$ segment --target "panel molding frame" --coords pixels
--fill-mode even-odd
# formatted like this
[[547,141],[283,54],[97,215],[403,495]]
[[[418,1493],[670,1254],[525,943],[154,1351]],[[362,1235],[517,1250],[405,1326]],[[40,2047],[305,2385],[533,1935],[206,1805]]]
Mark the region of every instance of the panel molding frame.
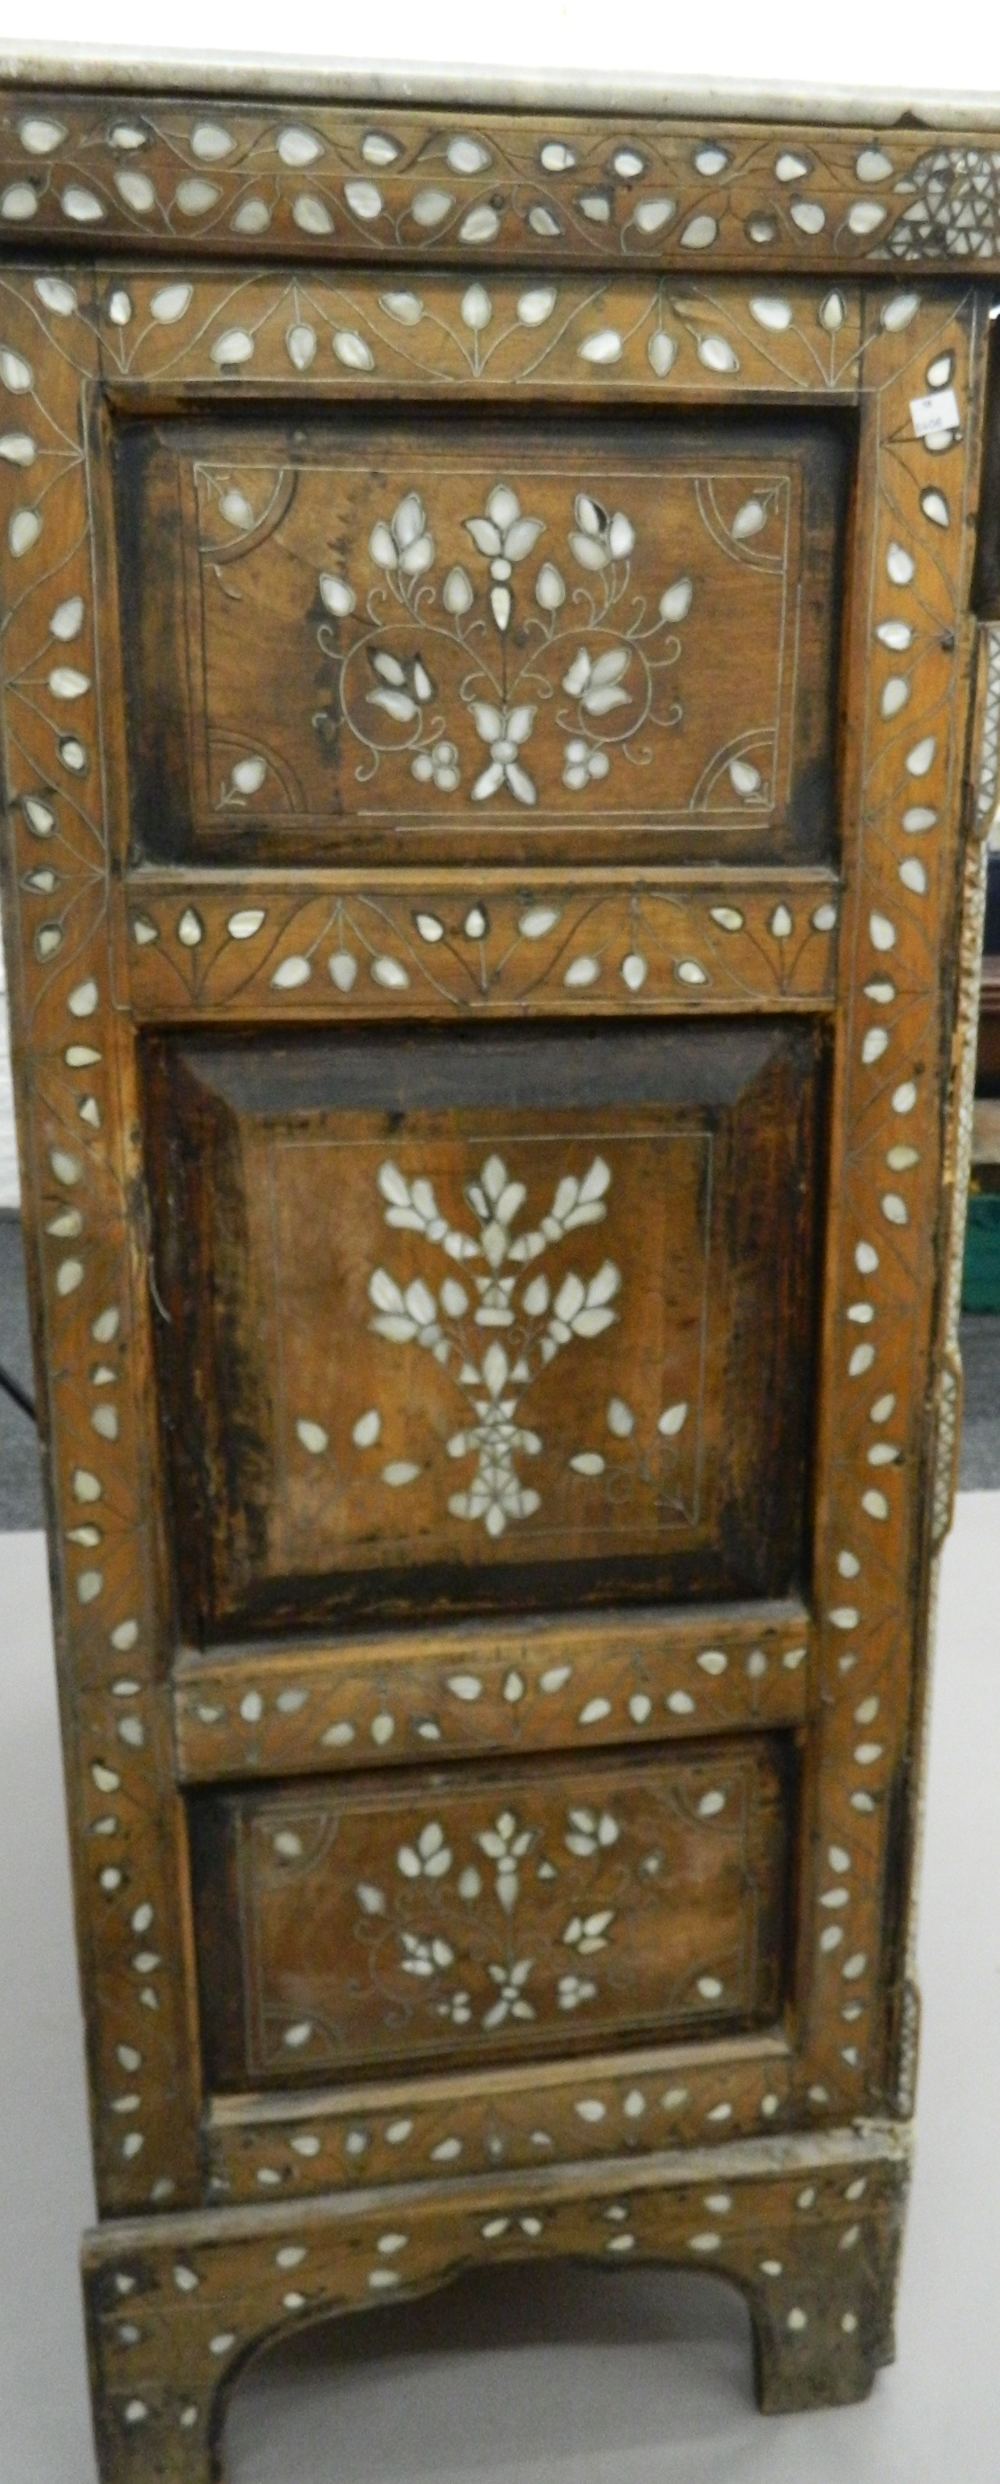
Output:
[[186,1022],[195,1006],[200,1021],[247,1010],[274,1019],[441,1016],[449,1007],[471,1016],[516,1015],[530,1009],[596,1014],[689,1014],[706,1010],[826,1013],[834,1006],[841,878],[831,867],[770,871],[586,870],[421,869],[415,872],[268,870],[253,874],[185,870],[182,894],[175,874],[144,865],[127,873],[129,997],[144,1023]]
[[174,1729],[179,1773],[188,1784],[348,1770],[374,1762],[385,1768],[458,1756],[579,1748],[801,1726],[809,1711],[813,1631],[805,1606],[761,1602],[749,1607],[632,1609],[610,1619],[600,1614],[537,1617],[527,1625],[514,1618],[295,1644],[183,1652],[173,1672]]

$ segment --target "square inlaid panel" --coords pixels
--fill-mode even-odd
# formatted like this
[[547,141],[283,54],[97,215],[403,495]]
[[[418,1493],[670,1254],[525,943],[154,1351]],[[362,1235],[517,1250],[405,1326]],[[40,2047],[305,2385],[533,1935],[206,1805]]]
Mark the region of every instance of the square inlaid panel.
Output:
[[376,1778],[201,1797],[192,1805],[204,2015],[211,2084],[268,2083],[366,2066],[494,2058],[737,2027],[775,2019],[783,1991],[786,1852],[790,1774],[780,1740],[754,1735],[735,1746],[560,1764],[408,1773],[390,1785]]
[[738,1023],[560,1032],[547,1028],[164,1041],[149,1060],[149,1150],[154,1186],[165,1439],[174,1477],[175,1540],[186,1626],[196,1637],[240,1626],[298,1624],[337,1612],[388,1616],[674,1592],[785,1592],[799,1563],[805,1482],[813,1279],[812,1203],[821,1041],[811,1026]]
[[129,625],[135,840],[141,851],[216,859],[491,857],[812,858],[832,845],[844,438],[830,421],[732,419],[706,434],[677,419],[553,420],[544,427],[410,412],[405,423],[316,418],[304,427],[235,421],[131,427],[118,443],[123,556],[136,604]]

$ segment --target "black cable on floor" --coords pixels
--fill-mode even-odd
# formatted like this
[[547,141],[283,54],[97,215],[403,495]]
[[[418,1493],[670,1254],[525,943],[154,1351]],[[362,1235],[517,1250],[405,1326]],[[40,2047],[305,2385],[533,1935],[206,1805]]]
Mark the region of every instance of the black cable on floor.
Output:
[[0,1387],[34,1425],[37,1421],[35,1404],[28,1393],[2,1363],[0,1363]]

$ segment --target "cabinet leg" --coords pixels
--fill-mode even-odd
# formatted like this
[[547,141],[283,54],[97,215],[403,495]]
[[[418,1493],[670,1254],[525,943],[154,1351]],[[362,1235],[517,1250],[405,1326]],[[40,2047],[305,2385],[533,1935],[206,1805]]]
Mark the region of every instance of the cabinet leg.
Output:
[[893,2314],[897,2254],[881,2231],[861,2227],[849,2275],[843,2267],[843,2236],[810,2237],[815,2247],[792,2281],[768,2280],[748,2286],[754,2341],[754,2378],[758,2405],[764,2414],[778,2414],[853,2403],[868,2397],[878,2371],[894,2357]]
[[143,2394],[141,2386],[130,2399],[103,2390],[97,2378],[93,2388],[94,2430],[99,2484],[217,2484],[222,2472],[220,2441],[223,2409],[215,2391],[195,2394],[161,2384]]
[[298,2325],[429,2290],[471,2264],[565,2255],[619,2269],[645,2262],[708,2270],[740,2286],[752,2311],[758,2402],[765,2413],[849,2403],[867,2395],[878,2367],[892,2356],[892,2308],[906,2175],[905,2136],[890,2128],[748,2143],[682,2156],[564,2169],[455,2186],[416,2185],[277,2206],[162,2217],[102,2228],[86,2242],[84,2267],[100,2484],[216,2484],[227,2393],[253,2355]]

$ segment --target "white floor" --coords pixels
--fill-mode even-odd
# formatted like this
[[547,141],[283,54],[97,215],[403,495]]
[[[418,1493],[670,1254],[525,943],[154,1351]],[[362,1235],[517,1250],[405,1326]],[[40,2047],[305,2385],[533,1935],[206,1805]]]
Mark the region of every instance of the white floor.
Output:
[[[490,2273],[429,2301],[333,2327],[262,2365],[236,2394],[228,2432],[229,2484],[578,2484],[998,2484],[1000,2442],[1000,1495],[964,1495],[946,1558],[933,1715],[921,1940],[924,2028],[917,2165],[899,2318],[899,2360],[864,2408],[764,2422],[751,2408],[746,2318],[736,2294],[707,2278],[549,2270]],[[0,2484],[93,2484],[75,2267],[78,2228],[92,2216],[42,1539],[27,1534],[0,1541]]]

